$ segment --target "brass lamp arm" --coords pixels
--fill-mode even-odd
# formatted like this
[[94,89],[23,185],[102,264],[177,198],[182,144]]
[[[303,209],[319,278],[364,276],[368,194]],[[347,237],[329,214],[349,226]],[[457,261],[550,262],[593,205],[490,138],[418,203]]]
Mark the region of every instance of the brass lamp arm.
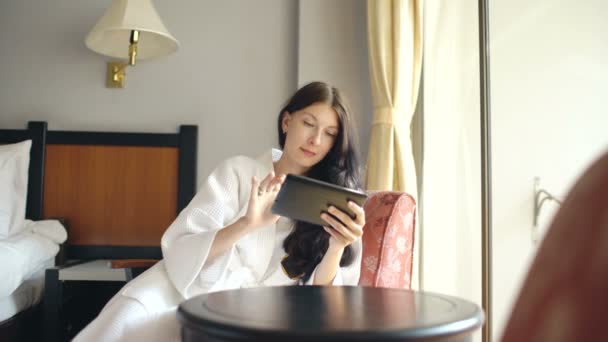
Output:
[[128,63],[118,62],[108,62],[107,69],[107,75],[106,86],[110,88],[122,88],[123,86],[125,75],[125,70],[128,65],[134,66],[136,64],[136,60],[139,37],[139,31],[133,29],[130,36],[129,53],[129,59]]
[[139,38],[139,31],[137,30],[132,30],[131,33],[130,37],[129,54],[129,65],[130,65],[134,66],[136,62],[137,49]]

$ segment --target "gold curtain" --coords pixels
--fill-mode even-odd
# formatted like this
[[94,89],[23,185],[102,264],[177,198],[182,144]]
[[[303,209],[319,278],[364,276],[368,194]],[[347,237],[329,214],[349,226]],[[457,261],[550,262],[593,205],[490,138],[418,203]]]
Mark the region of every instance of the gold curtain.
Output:
[[[407,192],[418,201],[416,171],[412,149],[411,131],[410,126],[417,102],[421,74],[423,38],[422,36],[423,24],[422,10],[423,0],[367,0],[367,14],[370,75],[374,109],[366,175],[366,188],[370,190],[387,190]],[[420,261],[420,233],[417,225],[415,232],[412,284],[413,288],[418,288],[420,283],[419,275]]]
[[369,46],[370,74],[374,108],[366,175],[366,187],[371,190],[384,190],[405,191],[417,198],[416,174],[412,150],[410,126],[417,100],[420,80],[422,57],[422,0],[368,0],[367,5],[368,38]]

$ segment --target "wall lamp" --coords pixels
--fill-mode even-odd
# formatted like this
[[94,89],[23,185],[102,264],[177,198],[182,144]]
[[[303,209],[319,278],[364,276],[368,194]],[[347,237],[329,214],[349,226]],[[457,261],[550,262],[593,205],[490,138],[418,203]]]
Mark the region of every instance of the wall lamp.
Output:
[[88,48],[98,53],[115,58],[122,59],[122,61],[107,62],[106,88],[124,88],[125,70],[127,66],[134,66],[137,60],[143,60],[168,55],[178,50],[179,43],[168,31],[159,16],[151,0],[114,0],[110,6],[92,29],[85,39],[85,43]]

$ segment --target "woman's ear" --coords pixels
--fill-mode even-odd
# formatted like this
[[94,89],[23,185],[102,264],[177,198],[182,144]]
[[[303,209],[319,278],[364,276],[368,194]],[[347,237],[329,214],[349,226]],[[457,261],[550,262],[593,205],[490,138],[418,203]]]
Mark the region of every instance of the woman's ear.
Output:
[[292,117],[291,118],[291,114],[287,111],[284,111],[283,113],[281,127],[282,125],[282,130],[284,134],[287,133],[288,127]]

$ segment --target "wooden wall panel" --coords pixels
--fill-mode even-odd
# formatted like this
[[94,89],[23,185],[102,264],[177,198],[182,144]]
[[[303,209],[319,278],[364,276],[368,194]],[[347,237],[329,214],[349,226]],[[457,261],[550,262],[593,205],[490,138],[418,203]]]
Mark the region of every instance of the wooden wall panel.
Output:
[[73,245],[155,246],[160,246],[160,237],[176,216],[177,201],[178,157],[178,148],[171,147],[97,146],[93,145],[47,145],[46,167],[44,183],[44,218],[65,217],[69,230],[69,243]]

